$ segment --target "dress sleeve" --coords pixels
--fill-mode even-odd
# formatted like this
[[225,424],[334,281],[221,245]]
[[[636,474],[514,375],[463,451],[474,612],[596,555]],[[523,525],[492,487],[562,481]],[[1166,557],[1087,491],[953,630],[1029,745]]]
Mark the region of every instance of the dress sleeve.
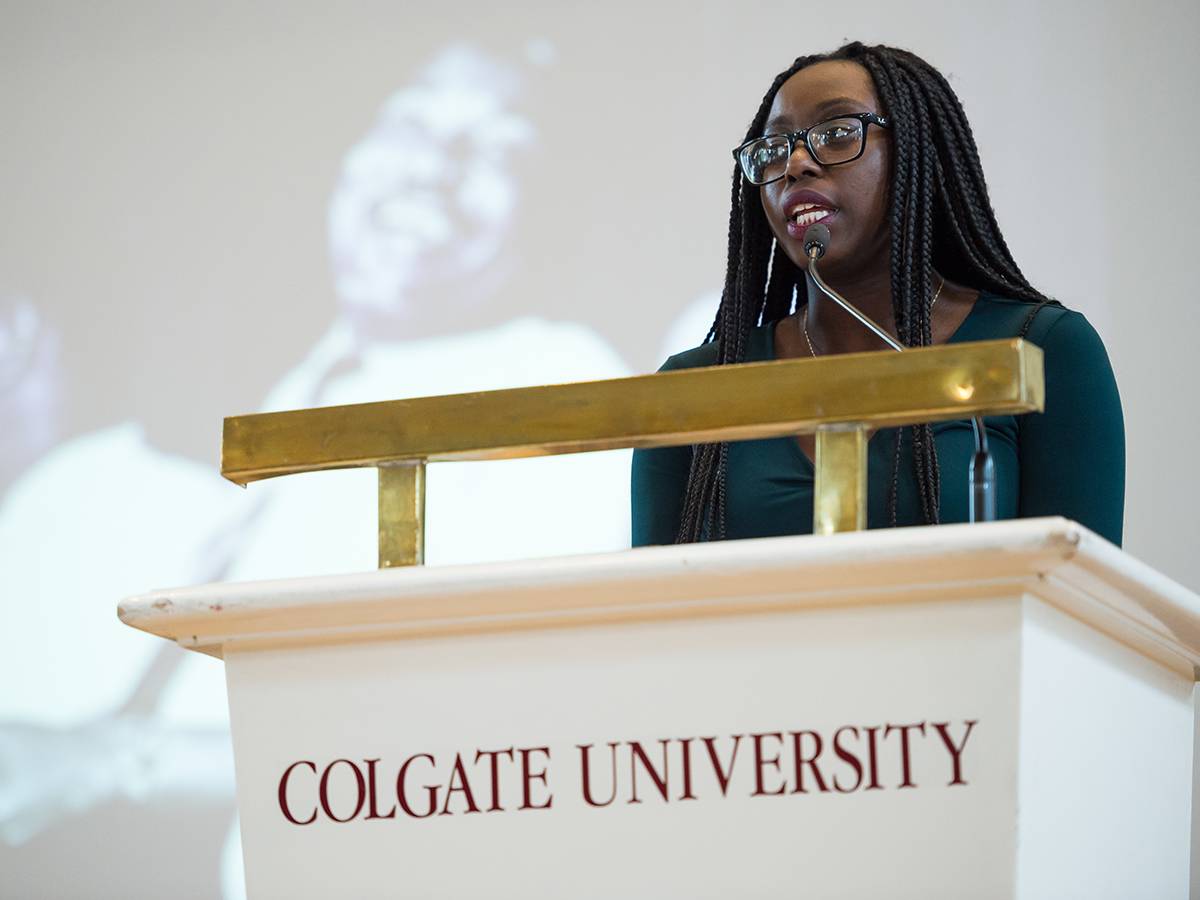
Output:
[[1119,546],[1122,540],[1125,479],[1125,440],[1121,403],[1111,365],[1100,337],[1080,313],[1064,312],[1055,318],[1043,336],[1029,338],[1043,348],[1045,365],[1045,412],[1019,417],[1020,489],[1018,514],[1022,517],[1058,515],[1075,520]]
[[[633,454],[631,477],[631,539],[633,547],[674,543],[679,527],[684,495],[692,458],[691,445],[682,446],[635,450]],[[676,357],[672,357],[658,370],[662,372],[681,367]]]

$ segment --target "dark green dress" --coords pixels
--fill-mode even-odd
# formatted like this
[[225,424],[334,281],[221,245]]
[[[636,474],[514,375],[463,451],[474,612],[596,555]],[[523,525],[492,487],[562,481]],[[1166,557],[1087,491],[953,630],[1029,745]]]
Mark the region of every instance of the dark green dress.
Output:
[[[990,417],[985,420],[996,472],[998,517],[1002,519],[1057,515],[1075,520],[1120,546],[1122,536],[1125,467],[1123,414],[1113,374],[1103,343],[1082,314],[1055,306],[1042,307],[1026,336],[1044,351],[1046,396],[1045,413]],[[728,456],[726,535],[731,539],[812,533],[814,467],[792,436],[731,443]],[[632,469],[632,545],[674,543],[692,452],[690,446],[634,451]],[[975,448],[971,423],[965,420],[933,424],[941,478],[940,518],[944,524],[968,521],[968,468]],[[982,294],[949,343],[1016,337],[1033,307],[1029,303]],[[896,430],[883,428],[870,439],[868,528],[888,526],[887,506]],[[910,430],[904,430],[896,511],[898,525],[923,524],[913,465]],[[670,357],[660,371],[710,365],[716,362],[716,345],[709,343]],[[751,332],[746,362],[774,359],[774,322]]]

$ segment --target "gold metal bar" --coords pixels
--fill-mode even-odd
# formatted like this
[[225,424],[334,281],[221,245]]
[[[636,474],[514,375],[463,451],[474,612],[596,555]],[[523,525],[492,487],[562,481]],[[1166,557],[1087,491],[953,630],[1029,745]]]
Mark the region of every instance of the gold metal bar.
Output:
[[425,460],[382,464],[378,469],[379,487],[379,522],[378,531],[380,568],[424,564],[425,491]]
[[815,477],[813,519],[815,534],[831,534],[836,532],[862,530],[867,526],[867,461],[868,431],[866,427],[821,426],[816,433]]
[[241,484],[269,477],[316,470],[378,465],[404,460],[498,459],[630,447],[668,446],[708,441],[766,438],[814,431],[819,425],[850,424],[881,428],[990,414],[1016,414],[1043,409],[1042,350],[1018,339],[915,348],[900,354],[889,351],[683,370],[638,377],[231,417],[225,420],[222,475]]

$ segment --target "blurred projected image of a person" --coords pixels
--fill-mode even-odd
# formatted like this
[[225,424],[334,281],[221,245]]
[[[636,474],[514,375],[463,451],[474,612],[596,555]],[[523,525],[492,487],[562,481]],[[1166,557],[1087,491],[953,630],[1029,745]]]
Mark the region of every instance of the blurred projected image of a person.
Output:
[[[807,274],[806,233],[822,222],[832,235],[819,269],[829,284],[907,347],[1024,336],[1045,351],[1045,412],[986,418],[986,431],[996,467],[998,518],[1063,515],[1120,544],[1124,501],[1124,427],[1118,391],[1104,346],[1086,318],[1045,296],[1025,278],[1009,251],[992,210],[976,145],[961,105],[945,78],[928,63],[905,50],[851,43],[830,54],[801,57],[774,79],[736,150],[726,279],[715,321],[703,345],[668,358],[663,370],[888,349],[886,344],[818,290]],[[807,533],[813,529],[814,437],[803,436],[637,451],[632,468],[633,542],[638,545]],[[961,421],[877,431],[869,441],[869,527],[965,522],[968,517],[968,468],[975,449],[972,424]]]
[[[370,130],[346,153],[330,203],[328,225],[331,264],[338,308],[329,328],[303,360],[278,382],[262,404],[269,411],[622,376],[628,368],[612,348],[588,327],[535,314],[539,308],[558,307],[557,297],[512,316],[512,305],[498,306],[501,291],[519,281],[519,262],[512,257],[512,235],[520,198],[517,163],[536,141],[534,125],[517,111],[522,79],[516,67],[463,44],[443,50],[406,86],[387,98]],[[434,464],[427,471],[426,562],[431,565],[621,549],[629,544],[628,505],[622,487],[628,482],[628,452],[490,462]],[[254,485],[248,493],[255,511],[239,534],[225,577],[228,581],[344,572],[375,568],[377,479],[371,470],[349,470],[277,479]],[[163,704],[171,709],[224,704],[224,685],[205,660],[189,660],[171,683]]]
[[346,154],[330,204],[328,226],[331,263],[341,315],[361,342],[416,339],[435,333],[468,331],[489,314],[489,301],[513,272],[509,243],[519,198],[513,163],[536,142],[533,124],[510,108],[519,91],[516,72],[464,46],[447,50],[423,71],[417,82],[388,98],[371,130]]
[[[0,769],[0,869],[13,885],[44,884],[46,857],[68,855],[79,842],[111,831],[114,815],[122,822],[122,836],[149,845],[155,829],[174,829],[184,822],[222,820],[232,813],[233,779],[224,709],[202,709],[197,717],[217,727],[179,728],[161,718],[158,678],[182,656],[176,648],[153,646],[114,621],[115,602],[150,585],[212,579],[221,571],[209,542],[229,526],[229,495],[210,467],[154,448],[138,422],[124,421],[61,441],[63,375],[57,335],[30,298],[0,295],[0,418],[8,427],[0,436],[0,632],[7,637],[0,669]],[[189,883],[214,885],[223,833],[212,826],[191,831],[188,859],[173,860],[173,870]],[[86,860],[55,876],[54,891],[64,897],[94,893],[98,873],[87,864]],[[106,887],[129,896],[121,871],[107,873]],[[133,802],[147,811],[132,825],[122,810]]]
[[[0,596],[22,598],[0,607],[4,631],[21,637],[6,652],[4,673],[23,690],[4,694],[0,709],[0,763],[0,814],[0,841],[67,840],[78,832],[54,828],[59,819],[88,817],[89,827],[105,828],[103,803],[116,796],[163,803],[185,818],[215,805],[234,813],[222,667],[115,624],[115,601],[152,587],[220,580],[365,570],[375,568],[375,481],[372,472],[341,472],[264,482],[243,493],[222,480],[214,467],[163,452],[150,442],[139,422],[127,421],[64,441],[20,473],[0,504]],[[292,408],[625,375],[621,358],[586,326],[496,305],[501,289],[519,280],[510,245],[520,194],[513,163],[537,139],[532,123],[514,110],[522,87],[516,67],[462,45],[448,48],[384,104],[377,121],[347,155],[329,206],[329,245],[338,308],[329,329],[296,367],[282,375],[261,408]],[[551,459],[436,465],[429,468],[427,562],[469,561],[620,548],[628,545],[628,503],[614,487],[627,483],[627,454],[585,454]],[[223,829],[212,846],[214,863],[226,841]],[[201,864],[198,842],[188,854]]]
[[[339,314],[316,346],[267,396],[265,409],[276,410],[612,377],[629,374],[623,359],[589,327],[561,319],[558,296],[525,304],[500,303],[501,292],[519,285],[519,260],[513,259],[513,228],[520,197],[517,164],[536,142],[534,125],[517,110],[522,77],[516,68],[465,45],[441,52],[412,83],[388,98],[368,133],[346,154],[329,207],[329,244]],[[527,557],[628,547],[628,506],[621,493],[628,476],[627,452],[495,462],[440,464],[429,468],[426,559],[430,564]],[[264,495],[263,511],[230,574],[231,578],[310,574],[368,568],[375,564],[375,473],[351,471],[290,478],[253,487]],[[336,529],[319,527],[318,522],[337,522]],[[554,320],[541,313],[554,308]]]

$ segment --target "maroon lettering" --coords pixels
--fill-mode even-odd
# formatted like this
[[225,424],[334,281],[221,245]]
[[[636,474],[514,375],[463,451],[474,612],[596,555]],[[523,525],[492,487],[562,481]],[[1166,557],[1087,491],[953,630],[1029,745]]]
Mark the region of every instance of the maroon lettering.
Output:
[[965,720],[966,728],[960,744],[956,745],[948,734],[949,722],[931,723],[941,738],[952,758],[952,778],[946,786],[964,785],[968,784],[962,777],[961,756],[973,728],[977,724],[977,720]]
[[626,742],[631,749],[630,758],[631,784],[631,797],[627,802],[631,804],[637,804],[643,802],[638,798],[637,789],[637,780],[638,762],[651,779],[663,800],[669,802],[668,781],[668,766],[667,749],[669,741],[664,739],[659,741],[662,748],[662,772],[657,771],[647,756],[640,742],[634,741]]
[[691,744],[695,738],[688,738],[684,739],[680,739],[682,770],[683,792],[677,800],[697,799],[692,790],[692,775]]
[[474,762],[478,764],[480,758],[485,756],[489,757],[489,766],[491,781],[491,805],[487,811],[504,811],[500,803],[499,766],[498,757],[506,754],[511,762],[514,758],[514,749],[510,747],[503,750],[493,751],[477,751]]
[[844,747],[841,740],[843,734],[849,732],[857,741],[859,734],[858,729],[852,726],[845,726],[835,731],[833,739],[833,748],[836,756],[851,766],[857,778],[852,787],[843,787],[836,772],[832,779],[835,790],[842,793],[848,793],[857,790],[863,781],[863,767],[858,757]]
[[521,756],[523,801],[519,809],[548,809],[552,807],[553,796],[548,792],[546,802],[540,805],[531,802],[531,782],[536,779],[541,781],[544,787],[547,783],[547,769],[543,768],[541,772],[531,772],[530,765],[530,758],[532,754],[537,753],[545,754],[548,763],[550,753],[549,747],[537,747],[533,748],[523,748],[519,750]]
[[912,788],[916,786],[911,779],[911,773],[909,735],[909,730],[919,730],[924,737],[925,733],[925,721],[917,723],[904,725],[885,724],[883,736],[885,740],[893,730],[899,732],[900,736],[902,768],[902,781],[898,788]]
[[282,814],[290,822],[296,825],[306,825],[311,824],[317,819],[317,813],[315,805],[312,815],[304,820],[297,819],[290,810],[287,800],[287,785],[292,772],[299,766],[307,766],[315,775],[317,768],[314,762],[306,760],[300,760],[289,765],[281,777],[278,790],[278,800]]
[[[321,807],[330,820],[339,823],[346,823],[356,818],[361,811],[366,801],[366,785],[362,773],[354,763],[347,759],[337,759],[330,763],[325,769],[320,779],[318,795]],[[342,818],[337,817],[332,810],[329,801],[328,782],[335,766],[342,762],[350,768],[354,775],[356,787],[357,800],[353,811],[349,816]]]
[[577,745],[581,755],[582,783],[584,801],[592,807],[604,807],[610,805],[615,799],[617,788],[617,742],[609,742],[611,761],[611,780],[612,788],[609,798],[603,802],[596,802],[591,791],[590,762],[589,756],[592,745]]
[[446,788],[443,807],[439,815],[452,815],[449,809],[451,798],[456,793],[462,793],[467,805],[466,814],[481,812],[475,802],[460,754],[456,754],[450,778]]
[[863,727],[868,737],[868,766],[871,779],[864,790],[877,790],[882,789],[879,779],[877,748],[877,734],[879,726]]
[[[979,720],[963,719],[844,726],[826,729],[748,733],[723,736],[660,738],[655,752],[651,740],[607,741],[608,765],[591,757],[600,742],[578,745],[583,802],[589,808],[611,807],[620,793],[628,804],[642,804],[655,794],[666,804],[712,795],[707,774],[697,772],[693,744],[703,744],[701,768],[710,767],[721,797],[728,797],[743,737],[749,737],[753,745],[752,797],[835,792],[841,794],[884,789],[882,777],[888,778],[887,788],[917,788],[915,764],[923,764],[922,775],[932,774],[931,763],[913,758],[918,751],[930,752],[928,739],[934,731],[950,758],[948,786],[967,786],[965,752]],[[514,778],[521,780],[519,810],[551,810],[555,796],[549,782],[550,746],[512,747],[455,753],[448,771],[443,771],[433,753],[418,753],[403,759],[395,778],[395,798],[378,783],[395,769],[379,758],[338,758],[326,764],[310,760],[294,760],[280,775],[276,796],[281,814],[290,825],[311,825],[323,816],[340,825],[356,820],[396,820],[398,808],[411,819],[513,810]],[[894,732],[898,736],[899,778],[895,780],[891,760],[879,758],[893,749],[887,742]],[[618,757],[625,752],[627,747],[629,786],[620,783]],[[594,782],[606,779],[594,771],[594,765],[609,768],[607,797]],[[717,741],[731,740],[730,752],[723,756]],[[309,782],[297,772],[306,768],[314,779]],[[490,791],[481,786],[483,777],[490,778]],[[502,773],[501,760],[506,758],[511,766]],[[914,748],[915,734],[925,740]],[[743,773],[741,784],[749,782],[749,773]],[[302,786],[290,787],[296,777]]]
[[367,789],[369,809],[366,819],[393,819],[396,814],[396,808],[394,804],[390,812],[382,816],[378,814],[377,799],[376,765],[381,760],[377,758],[364,760],[367,766]]
[[701,739],[705,746],[715,775],[721,790],[722,796],[726,796],[737,754],[740,741],[744,735],[733,735],[733,747],[730,757],[728,769],[723,768],[714,747],[716,737],[705,737]]
[[[804,770],[807,766],[811,772],[820,792],[828,792],[828,788],[817,763],[817,758],[821,755],[822,747],[822,740],[819,734],[813,731],[790,732],[793,739],[796,785],[791,793],[808,793],[804,785]],[[813,752],[806,756],[803,747],[803,739],[807,736],[813,739]]]
[[406,814],[414,818],[426,818],[434,814],[437,808],[438,786],[428,785],[423,787],[428,793],[428,810],[422,814],[414,811],[408,800],[407,791],[407,775],[410,765],[417,760],[427,760],[431,766],[436,766],[436,759],[431,755],[422,753],[411,756],[401,765],[397,777],[397,799],[400,806]]
[[764,785],[764,766],[769,765],[773,766],[778,773],[780,769],[780,762],[781,756],[778,752],[773,758],[764,758],[762,743],[765,738],[774,738],[782,744],[783,734],[778,733],[760,733],[751,735],[754,747],[755,767],[755,789],[751,796],[780,795],[785,792],[785,785],[780,785],[777,790],[765,790]]

